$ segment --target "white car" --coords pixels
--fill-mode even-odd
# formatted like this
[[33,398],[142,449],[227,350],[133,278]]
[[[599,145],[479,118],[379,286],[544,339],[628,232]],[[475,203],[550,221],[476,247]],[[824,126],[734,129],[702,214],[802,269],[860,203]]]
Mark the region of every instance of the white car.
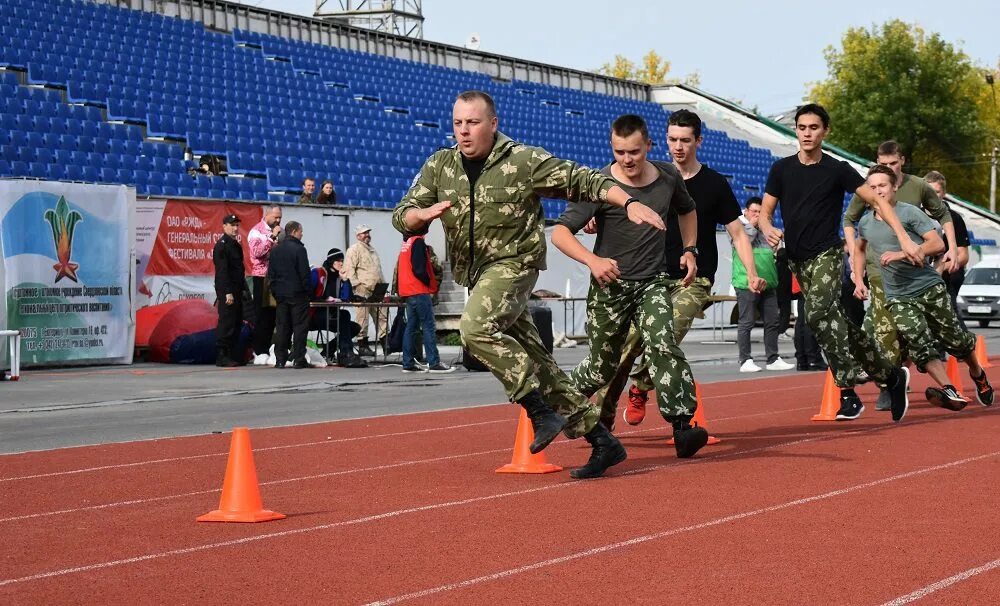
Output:
[[960,318],[964,320],[978,320],[980,327],[987,327],[992,320],[1000,320],[1000,259],[992,258],[982,261],[967,271],[964,282],[959,291],[956,301]]

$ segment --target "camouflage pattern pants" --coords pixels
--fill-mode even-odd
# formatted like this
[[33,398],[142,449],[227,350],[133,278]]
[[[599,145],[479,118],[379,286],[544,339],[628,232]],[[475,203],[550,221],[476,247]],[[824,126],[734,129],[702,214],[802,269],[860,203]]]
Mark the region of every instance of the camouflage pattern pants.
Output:
[[840,299],[843,271],[843,251],[839,246],[828,250],[807,261],[790,261],[790,266],[797,277],[805,299],[806,319],[829,362],[836,384],[840,388],[852,388],[856,385],[859,371],[863,368],[873,380],[885,383],[895,367],[877,345],[871,335],[847,320]]
[[868,276],[870,295],[870,304],[863,321],[862,329],[866,334],[874,336],[875,343],[881,350],[882,354],[892,365],[899,366],[906,357],[905,349],[900,341],[895,322],[887,306],[881,273],[877,269],[873,272],[869,271]]
[[[697,406],[691,369],[677,344],[674,323],[676,316],[672,303],[672,293],[675,281],[664,275],[646,280],[619,280],[602,289],[592,281],[588,297],[587,313],[590,354],[570,375],[574,383],[585,395],[593,394],[623,373],[626,378],[635,358],[645,347],[648,371],[652,385],[656,387],[659,408],[662,416],[671,422],[675,417],[692,417]],[[626,361],[621,352],[634,355]],[[691,326],[689,320],[684,323],[684,332]],[[604,401],[610,399],[605,389]],[[615,414],[611,405],[611,418]]]
[[920,371],[924,371],[926,363],[939,357],[941,348],[958,359],[964,359],[973,353],[976,342],[975,336],[960,325],[945,284],[937,284],[918,296],[888,300],[888,309],[892,316],[899,332],[908,343],[912,359]]
[[464,346],[497,377],[511,401],[518,401],[534,389],[539,389],[547,403],[569,420],[564,432],[571,439],[587,434],[599,420],[599,409],[576,389],[545,348],[527,309],[527,303],[538,276],[538,270],[525,267],[515,261],[504,261],[493,264],[483,271],[479,280],[472,289],[460,322],[461,336]]
[[[647,392],[654,388],[649,372],[647,362],[644,357],[633,373],[633,365],[643,352],[644,347],[640,334],[633,323],[630,327],[616,372],[610,382],[595,393],[595,399],[601,407],[601,418],[609,424],[614,422],[618,401],[627,384],[630,375],[637,388]],[[679,344],[689,331],[694,318],[704,318],[704,310],[709,304],[711,296],[711,282],[706,278],[696,278],[688,287],[683,286],[682,280],[669,279],[668,285],[673,313],[673,331],[675,344]]]

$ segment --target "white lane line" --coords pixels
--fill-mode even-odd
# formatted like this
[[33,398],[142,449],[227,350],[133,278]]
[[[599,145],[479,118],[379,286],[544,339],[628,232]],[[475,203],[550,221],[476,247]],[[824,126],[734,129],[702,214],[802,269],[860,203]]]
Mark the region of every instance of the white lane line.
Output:
[[[255,453],[275,450],[333,444],[375,439],[398,437],[432,432],[443,431],[503,423],[513,423],[516,419],[502,419],[415,430],[363,436],[348,437],[333,439],[258,448],[254,448]],[[229,455],[228,451],[222,452],[157,459],[110,465],[99,466],[47,473],[13,477],[0,478],[0,482],[9,482],[110,470],[134,467],[154,464],[167,463],[213,457],[223,457]]]
[[999,456],[1000,450],[992,453],[967,458],[935,466],[927,467],[824,493],[758,509],[742,512],[700,523],[671,529],[589,549],[482,576],[368,603],[366,606],[385,606],[406,601],[504,579],[535,570],[601,554],[685,533],[713,527],[828,499],[893,482]]
[[[0,478],[0,483],[94,472],[156,464],[223,456],[227,455],[229,451],[140,461],[129,463],[98,466],[63,471],[12,477]],[[423,433],[456,429],[492,424],[514,422],[515,418],[463,424],[409,431],[308,442],[283,445],[254,449],[259,452],[311,446],[418,434]],[[755,391],[736,394],[742,396],[795,390],[816,387],[815,386],[795,386],[776,389]],[[732,398],[732,393],[712,396],[704,396],[703,400],[727,398]],[[349,420],[354,421],[367,419],[363,418],[305,424],[302,427],[326,423],[337,423]],[[134,444],[178,438],[169,437],[145,441],[128,442]],[[405,416],[413,414],[429,414],[421,411],[421,413],[405,413],[372,418],[384,418],[390,416]],[[451,412],[467,408],[429,412]],[[14,456],[25,453],[12,453],[0,456]],[[273,428],[258,428],[263,429],[286,428],[290,426],[278,426]],[[504,404],[491,404],[482,406],[500,406]],[[200,436],[183,436],[187,437],[202,437]],[[713,419],[720,421],[725,419]]]
[[[267,539],[354,525],[412,514],[454,507],[557,489],[570,489],[585,485],[587,481],[550,484],[526,489],[439,503],[375,514],[349,520],[271,533],[229,541],[196,546],[65,569],[41,573],[25,577],[0,580],[0,587],[8,585],[139,562],[259,541]],[[631,471],[621,475],[629,475],[690,466],[741,455],[750,454],[811,442],[833,440],[843,437],[876,431],[882,427],[873,427],[832,435],[822,435],[794,441],[707,456],[699,459],[686,459],[668,463],[653,465]]]
[[936,582],[904,596],[899,597],[889,602],[885,602],[882,606],[901,606],[923,598],[930,594],[983,573],[985,573],[1000,567],[1000,559],[998,559],[974,568],[972,568]]
[[[325,473],[260,482],[259,485],[264,486],[325,478],[355,473],[379,471],[414,465],[423,464],[508,452],[511,448],[499,448],[491,450],[457,454],[425,459],[412,460],[375,466],[334,471]],[[142,504],[209,494],[219,492],[220,488],[213,488],[198,491],[138,499],[133,499],[87,506],[0,518],[0,523],[17,521],[89,511]],[[792,412],[814,408],[812,407],[797,408],[719,418],[713,421],[724,421]],[[661,427],[649,428],[618,433],[620,437],[657,431],[664,429]],[[568,444],[569,440],[560,440],[554,444]]]

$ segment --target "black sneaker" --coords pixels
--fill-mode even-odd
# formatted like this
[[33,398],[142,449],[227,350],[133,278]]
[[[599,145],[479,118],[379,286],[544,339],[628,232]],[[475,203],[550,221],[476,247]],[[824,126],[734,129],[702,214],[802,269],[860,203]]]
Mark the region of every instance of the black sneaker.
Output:
[[293,363],[292,368],[295,369],[309,369],[316,368],[316,366],[310,363],[304,359],[298,359]]
[[907,412],[909,403],[908,400],[909,370],[905,367],[900,367],[894,371],[893,375],[887,383],[887,390],[889,391],[891,400],[891,413],[893,421],[898,422],[902,420]]
[[284,369],[286,366],[286,361],[282,360],[277,360],[274,367],[278,369]]
[[985,370],[983,370],[981,376],[978,378],[973,377],[976,389],[976,397],[980,404],[986,407],[992,406],[994,401],[994,391],[986,375]]
[[403,373],[420,373],[427,372],[422,369],[418,367],[414,366],[405,366],[401,369]]
[[428,367],[428,372],[441,374],[454,372],[455,368],[450,366],[445,365],[439,362],[440,363]]
[[968,400],[961,396],[952,385],[947,385],[942,388],[930,387],[925,390],[925,394],[926,398],[931,405],[954,411],[960,411],[967,405]]
[[674,428],[673,434],[675,449],[678,458],[690,458],[707,444],[709,436],[707,430],[696,425],[694,426],[685,423]]
[[864,406],[858,396],[853,391],[848,393],[842,392],[840,399],[841,401],[841,406],[836,416],[836,420],[853,420],[858,418],[864,411]]

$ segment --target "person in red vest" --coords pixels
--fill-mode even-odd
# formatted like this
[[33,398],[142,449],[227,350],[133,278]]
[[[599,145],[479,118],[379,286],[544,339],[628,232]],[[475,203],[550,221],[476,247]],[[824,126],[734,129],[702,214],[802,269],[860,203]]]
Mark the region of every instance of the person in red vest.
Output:
[[402,369],[404,373],[424,372],[414,361],[414,342],[418,327],[422,333],[424,347],[429,373],[446,373],[453,372],[454,368],[441,363],[436,341],[435,322],[432,297],[437,292],[439,285],[424,237],[427,233],[426,228],[420,233],[408,232],[404,234],[404,241],[399,254],[396,271],[398,284],[397,293],[405,300],[407,322],[403,340]]

